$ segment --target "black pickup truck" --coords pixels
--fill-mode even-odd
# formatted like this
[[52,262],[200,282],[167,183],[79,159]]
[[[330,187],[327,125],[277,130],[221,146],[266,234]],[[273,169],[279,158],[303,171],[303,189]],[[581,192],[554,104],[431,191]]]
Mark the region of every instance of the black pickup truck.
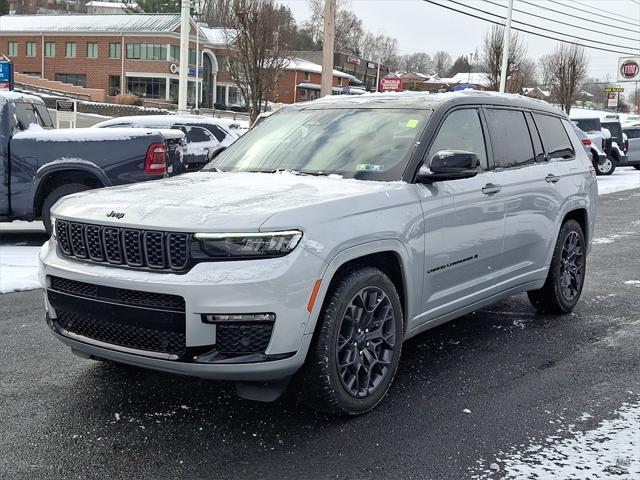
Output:
[[184,132],[175,130],[139,129],[53,129],[53,123],[44,102],[39,97],[12,92],[2,92],[0,96],[0,221],[42,219],[46,229],[50,232],[49,208],[60,198],[72,193],[90,189],[146,181],[181,173],[181,157],[184,144]]

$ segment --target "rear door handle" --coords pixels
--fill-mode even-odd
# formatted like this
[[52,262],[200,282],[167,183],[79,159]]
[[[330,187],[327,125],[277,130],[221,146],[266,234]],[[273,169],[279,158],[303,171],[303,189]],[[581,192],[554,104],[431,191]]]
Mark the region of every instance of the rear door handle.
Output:
[[548,183],[557,183],[560,179],[561,178],[552,174],[550,174],[545,177],[545,181]]
[[488,183],[482,188],[482,192],[485,194],[489,195],[497,193],[501,191],[502,187],[501,185],[491,184],[493,183]]

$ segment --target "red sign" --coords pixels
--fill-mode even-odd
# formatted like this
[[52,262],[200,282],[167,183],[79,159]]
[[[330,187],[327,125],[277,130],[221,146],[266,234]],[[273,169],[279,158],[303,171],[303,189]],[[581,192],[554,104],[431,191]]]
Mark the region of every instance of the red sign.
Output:
[[626,79],[631,79],[637,76],[639,72],[640,67],[636,61],[632,60],[627,60],[621,65],[620,72],[622,76]]
[[380,81],[380,91],[385,92],[390,92],[392,91],[399,92],[403,91],[403,82],[402,78],[398,77],[390,77],[386,78],[382,78]]

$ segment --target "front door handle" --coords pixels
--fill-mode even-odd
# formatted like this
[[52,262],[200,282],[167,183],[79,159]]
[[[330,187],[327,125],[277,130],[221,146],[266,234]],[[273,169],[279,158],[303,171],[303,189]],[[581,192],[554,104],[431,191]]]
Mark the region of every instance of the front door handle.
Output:
[[482,192],[485,194],[489,195],[497,193],[501,191],[502,187],[501,185],[491,184],[493,183],[488,183],[482,188]]
[[548,183],[557,183],[560,179],[561,178],[552,174],[550,174],[545,177],[545,181]]

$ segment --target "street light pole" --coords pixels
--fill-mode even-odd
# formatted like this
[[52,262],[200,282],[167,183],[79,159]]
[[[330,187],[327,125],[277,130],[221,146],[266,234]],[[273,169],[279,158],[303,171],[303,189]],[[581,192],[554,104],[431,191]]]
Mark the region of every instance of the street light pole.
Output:
[[189,39],[190,27],[190,0],[182,0],[181,7],[180,57],[179,80],[178,114],[188,113],[187,106],[188,78]]
[[513,0],[509,0],[507,16],[507,21],[506,26],[504,32],[503,43],[502,60],[501,67],[500,86],[499,90],[502,94],[505,92],[507,71],[508,65],[508,60],[510,44],[511,30],[511,25],[513,6]]
[[336,0],[325,0],[324,28],[322,69],[321,80],[321,96],[331,95],[333,83],[333,66],[335,26],[335,22]]

